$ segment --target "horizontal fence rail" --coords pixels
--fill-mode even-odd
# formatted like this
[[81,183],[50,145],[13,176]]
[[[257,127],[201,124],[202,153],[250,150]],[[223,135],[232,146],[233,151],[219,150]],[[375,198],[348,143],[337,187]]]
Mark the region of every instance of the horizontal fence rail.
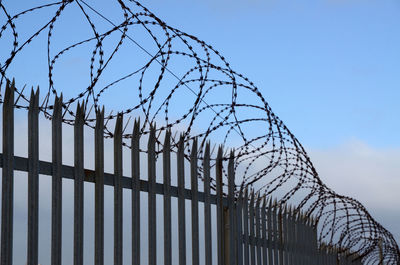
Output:
[[[135,121],[132,136],[131,161],[132,176],[123,176],[122,129],[123,116],[119,115],[115,124],[114,141],[114,173],[104,173],[104,110],[97,113],[95,132],[95,170],[84,169],[84,132],[83,119],[85,112],[83,105],[78,104],[74,133],[74,166],[62,165],[62,154],[61,97],[56,97],[52,121],[52,162],[39,161],[38,112],[38,92],[32,92],[28,116],[28,158],[14,156],[14,105],[14,84],[7,86],[3,107],[3,151],[0,155],[0,167],[2,167],[2,194],[1,265],[11,265],[13,252],[13,211],[14,171],[28,172],[28,239],[27,250],[28,264],[38,264],[38,196],[40,189],[38,183],[39,175],[51,176],[52,183],[51,256],[51,264],[61,264],[62,256],[62,178],[74,180],[74,264],[84,264],[84,205],[84,182],[95,183],[95,235],[94,246],[95,264],[104,264],[104,185],[113,186],[114,192],[114,264],[123,264],[123,220],[122,193],[124,189],[131,190],[132,224],[132,264],[140,264],[140,227],[147,227],[148,239],[148,264],[157,264],[157,241],[160,237],[156,228],[157,208],[163,207],[163,226],[164,264],[172,264],[171,226],[178,225],[178,256],[179,264],[200,264],[200,255],[204,254],[204,262],[208,265],[213,264],[212,251],[212,244],[217,244],[217,264],[258,265],[362,264],[353,256],[349,256],[346,251],[336,249],[330,246],[318,246],[317,240],[316,221],[286,205],[281,205],[269,198],[263,197],[251,190],[238,190],[235,184],[234,151],[230,153],[226,169],[228,180],[224,185],[222,175],[226,161],[222,158],[223,149],[219,147],[215,165],[210,167],[210,145],[206,144],[203,155],[203,172],[198,171],[198,149],[196,140],[191,144],[190,163],[185,162],[183,136],[179,141],[176,156],[177,170],[176,175],[178,186],[171,185],[171,131],[165,134],[162,156],[162,166],[163,183],[156,183],[156,169],[157,157],[155,149],[156,137],[156,127],[152,126],[148,139],[147,158],[147,180],[141,178],[139,142],[140,138],[139,121]],[[148,224],[141,224],[140,215],[143,205],[140,201],[140,192],[146,192],[148,196]],[[191,239],[186,239],[186,209],[185,204],[187,200],[191,200]],[[199,203],[204,204],[204,242],[199,241],[200,226]],[[177,198],[178,210],[177,225],[171,222],[171,197]],[[216,177],[216,186],[215,193],[211,194],[210,177],[213,173]],[[189,167],[190,189],[185,188],[185,167]],[[211,232],[213,223],[217,226],[217,241],[213,242]],[[163,205],[157,205],[156,195],[163,195]],[[187,244],[191,240],[191,260],[188,260]],[[199,190],[199,179],[205,180],[203,190]],[[212,210],[211,205],[215,205],[215,214],[216,220],[212,220]],[[204,245],[204,253],[199,253],[200,245]],[[222,190],[227,185],[227,194]]]

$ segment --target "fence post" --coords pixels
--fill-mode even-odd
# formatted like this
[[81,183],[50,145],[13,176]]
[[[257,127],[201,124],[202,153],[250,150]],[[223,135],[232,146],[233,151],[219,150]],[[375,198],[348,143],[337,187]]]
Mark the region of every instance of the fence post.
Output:
[[275,198],[273,205],[272,204],[273,209],[272,216],[272,230],[273,238],[274,256],[274,264],[277,265],[281,265],[280,260],[278,260],[279,252],[279,239],[278,235],[279,231],[278,226],[278,219],[277,221],[278,215],[278,210],[277,201]]
[[272,231],[272,198],[270,198],[269,201],[267,211],[267,234],[268,234],[267,238],[268,262],[267,264],[273,264],[273,256]]
[[3,159],[2,182],[2,199],[1,220],[2,218],[1,227],[1,265],[12,265],[13,245],[13,195],[14,177],[13,173],[14,159],[14,96],[15,82],[13,79],[11,86],[8,80],[7,82],[3,105]]
[[204,185],[204,215],[205,221],[204,219],[205,229],[205,265],[212,265],[212,251],[211,228],[211,217],[210,194],[210,145],[209,141],[206,145],[203,163]]
[[122,168],[123,168],[122,161],[122,136],[123,118],[122,114],[118,114],[115,126],[114,137],[114,265],[122,265],[123,261],[123,218],[122,220],[123,214],[122,212],[123,208],[123,202],[122,175],[123,175]]
[[229,232],[228,234],[230,238],[226,241],[229,245],[229,249],[227,248],[229,252],[229,261],[225,263],[227,264],[235,265],[236,264],[235,260],[237,257],[235,249],[236,249],[236,236],[235,229],[236,231],[235,218],[235,203],[234,199],[235,195],[234,196],[235,188],[235,183],[234,160],[234,154],[233,150],[230,152],[230,156],[228,164],[228,202],[229,222],[228,226]]
[[335,250],[335,257],[336,265],[340,265],[339,260],[339,251],[336,247]]
[[51,228],[52,232],[51,239],[51,265],[61,265],[62,245],[62,93],[60,97],[56,96],[54,106],[52,120],[52,190],[52,224]]
[[250,202],[249,210],[250,228],[250,255],[251,265],[256,265],[256,255],[255,236],[255,221],[254,206],[254,202],[255,198],[254,191],[252,191]]
[[225,265],[229,265],[230,263],[230,246],[232,245],[230,241],[230,235],[229,212],[228,207],[223,207],[223,237],[224,235],[223,242],[223,264]]
[[283,217],[284,213],[283,212],[284,210],[282,205],[279,205],[278,214],[278,230],[279,236],[278,234],[279,240],[279,264],[283,265],[284,263],[284,241],[283,221]]
[[284,249],[284,256],[285,264],[288,265],[289,265],[289,253],[288,249],[289,245],[289,241],[288,222],[288,206],[286,203],[283,208],[283,231]]
[[243,204],[243,219],[244,239],[244,255],[243,253],[244,259],[244,265],[249,265],[249,219],[249,214],[248,210],[249,206],[248,197],[248,189],[246,188],[244,195],[243,201],[242,206]]
[[139,149],[140,131],[140,120],[135,120],[132,134],[131,143],[131,154],[132,188],[132,198],[131,196],[132,204],[132,265],[140,265],[140,153]]
[[198,179],[197,172],[198,174],[197,161],[197,139],[193,140],[192,148],[190,156],[190,161],[191,183],[191,190],[192,196],[191,201],[192,233],[192,265],[199,265],[199,229],[198,196]]
[[104,137],[104,106],[102,109],[97,111],[96,115],[95,138],[95,256],[94,260],[96,265],[104,265]]
[[261,200],[259,192],[256,199],[255,217],[256,225],[255,224],[256,229],[255,233],[256,237],[256,242],[255,240],[256,248],[257,265],[262,265],[261,258],[262,255],[261,250],[261,229],[260,210],[260,206]]
[[171,226],[171,163],[170,152],[171,154],[170,145],[170,137],[171,133],[169,129],[166,132],[164,141],[163,150],[163,178],[164,194],[163,198],[164,208],[164,265],[171,265],[172,263]]
[[218,149],[218,152],[216,162],[216,188],[217,198],[216,196],[217,204],[217,245],[218,265],[224,265],[224,220],[223,222],[224,216],[223,205],[222,196],[223,198],[222,183],[222,148],[221,145]]
[[[314,254],[318,256],[318,246],[317,223],[318,225],[317,220],[315,217],[312,217],[312,232],[313,238],[312,243],[313,241]],[[318,262],[314,262],[317,264],[318,264]],[[338,263],[337,265],[339,265]]]
[[262,252],[263,260],[262,264],[268,264],[267,252],[267,244],[266,246],[267,240],[267,233],[266,214],[266,198],[264,194],[263,199],[261,211],[261,215],[262,239]]
[[83,135],[84,131],[84,104],[82,101],[82,105],[77,104],[77,108],[74,127],[74,265],[83,265],[83,257],[84,223],[84,143],[84,139]]
[[383,265],[384,263],[383,251],[382,242],[382,238],[380,238],[379,241],[378,245],[379,247],[379,265]]
[[28,184],[28,238],[27,257],[28,265],[38,265],[38,218],[39,196],[39,176],[38,172],[39,168],[39,135],[38,118],[39,110],[38,106],[39,100],[39,88],[35,94],[32,88],[28,116],[28,151],[29,161]]
[[155,265],[157,261],[156,256],[156,210],[156,197],[155,193],[156,175],[156,169],[155,146],[155,133],[156,129],[155,125],[150,125],[150,133],[148,143],[148,249],[148,265]]
[[293,205],[291,205],[289,213],[289,226],[288,230],[290,234],[289,238],[289,242],[290,246],[289,245],[290,260],[289,264],[292,265],[296,264],[295,263],[295,246],[296,242],[295,233],[295,217],[294,219],[295,213],[295,209]]
[[181,135],[178,145],[177,160],[177,168],[178,190],[178,226],[179,248],[179,265],[186,265],[186,235],[185,226],[186,228],[185,221],[185,194],[184,196],[185,188],[184,163],[184,137],[185,136]]
[[236,208],[237,224],[236,222],[237,231],[236,229],[237,236],[236,234],[237,246],[237,265],[242,265],[243,263],[243,243],[242,222],[242,212],[243,198],[242,189],[240,189],[240,190],[237,201]]

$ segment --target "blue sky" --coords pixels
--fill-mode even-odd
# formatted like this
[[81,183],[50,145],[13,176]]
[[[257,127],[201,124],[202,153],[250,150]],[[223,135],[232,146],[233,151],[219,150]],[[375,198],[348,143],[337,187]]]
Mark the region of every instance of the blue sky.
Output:
[[[400,5],[399,1],[355,0],[344,1],[337,0],[302,1],[297,3],[293,1],[257,0],[246,1],[242,0],[164,1],[157,0],[142,3],[168,24],[183,31],[194,35],[212,45],[226,57],[234,70],[250,78],[258,87],[274,111],[305,146],[312,148],[327,148],[337,146],[344,142],[356,139],[378,148],[389,148],[400,147],[400,141],[398,137],[400,108],[398,101],[400,94],[400,50]],[[55,36],[66,41],[90,35],[90,29],[83,19],[75,19],[68,10],[62,15],[66,18],[56,24]],[[67,74],[60,75],[59,83],[70,83],[68,89],[63,89],[64,94],[71,90],[74,80],[81,85],[81,78],[87,77],[87,67],[81,69],[80,60],[88,61],[90,52],[86,52],[87,56],[78,50],[75,57],[62,68],[63,73],[72,69],[78,71],[73,80],[66,78]],[[26,76],[32,75],[32,79],[20,80],[21,84],[39,83],[36,72],[45,67],[46,60],[25,60],[16,66]],[[89,2],[101,12],[115,22],[119,22],[120,15],[117,8],[110,8],[102,2]],[[141,60],[147,56],[132,43],[126,45],[131,61]],[[6,4],[12,10],[20,10],[26,8],[14,3]],[[147,42],[139,37],[132,36],[140,43],[152,51]],[[40,49],[45,53],[45,45],[34,47],[36,55]],[[108,24],[99,18],[96,22],[109,28]],[[44,17],[35,17],[35,23],[39,24]],[[179,72],[178,67],[170,66],[171,70]],[[47,34],[42,34],[43,42]],[[48,9],[52,15],[55,10]]]
[[269,0],[239,1],[209,1],[149,1],[146,5],[155,13],[171,25],[197,36],[220,50],[229,61],[234,69],[248,76],[259,88],[277,115],[283,120],[302,143],[309,147],[331,147],[353,139],[359,139],[375,147],[400,147],[398,117],[400,113],[400,74],[400,2],[396,1],[355,0],[343,1],[339,0],[301,1],[273,1]]

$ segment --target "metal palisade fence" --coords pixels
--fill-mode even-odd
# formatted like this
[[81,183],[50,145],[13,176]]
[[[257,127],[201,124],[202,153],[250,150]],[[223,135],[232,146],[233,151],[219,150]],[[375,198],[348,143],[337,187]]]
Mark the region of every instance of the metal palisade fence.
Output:
[[[74,219],[73,260],[75,265],[84,264],[84,182],[91,182],[95,187],[95,217],[94,260],[96,265],[104,265],[104,210],[104,185],[114,186],[114,264],[118,265],[123,263],[123,204],[122,193],[123,189],[131,191],[132,223],[132,264],[142,264],[140,259],[141,249],[140,227],[148,227],[148,264],[157,264],[157,240],[163,239],[163,264],[173,264],[171,231],[172,225],[178,228],[178,259],[180,265],[191,264],[200,264],[201,259],[206,264],[298,265],[307,264],[362,264],[357,257],[348,255],[346,251],[327,246],[318,246],[317,240],[316,221],[288,206],[278,204],[270,198],[262,197],[250,190],[235,190],[234,152],[231,152],[228,159],[224,159],[220,146],[214,165],[210,166],[210,144],[206,145],[202,158],[202,173],[198,168],[199,163],[197,141],[193,140],[190,157],[185,157],[183,136],[177,144],[176,161],[176,176],[172,176],[171,165],[171,132],[167,131],[164,141],[161,161],[157,161],[156,146],[156,129],[153,125],[148,138],[147,155],[147,177],[141,176],[139,143],[140,139],[139,121],[135,121],[131,142],[131,176],[123,176],[122,171],[123,151],[122,133],[123,129],[122,114],[117,117],[114,134],[114,170],[112,174],[104,172],[104,111],[99,111],[96,115],[95,138],[95,170],[84,169],[84,106],[78,104],[74,126],[74,166],[62,165],[62,99],[56,96],[52,118],[52,162],[39,161],[39,91],[31,93],[28,116],[28,157],[19,157],[14,154],[14,105],[14,83],[7,84],[3,107],[3,149],[0,159],[2,171],[1,246],[1,265],[13,264],[13,226],[14,170],[28,172],[28,206],[27,253],[28,265],[38,264],[39,192],[39,175],[52,175],[51,234],[51,264],[61,264],[62,248],[62,178],[72,179],[74,183]],[[157,235],[156,223],[158,206],[163,208],[163,235]],[[172,223],[171,212],[171,197],[177,198],[178,222]],[[191,261],[188,257],[186,222],[191,223]],[[156,183],[156,163],[162,163],[163,183]],[[141,223],[140,215],[142,207],[147,207],[148,224]],[[185,167],[190,167],[190,189],[185,188]],[[187,221],[185,202],[191,200],[191,218]],[[204,242],[199,241],[199,223],[204,224]],[[147,206],[140,201],[140,192],[146,192],[148,197]],[[217,225],[217,241],[213,242],[211,229],[213,225]],[[212,259],[212,244],[217,244],[217,260]],[[157,205],[156,195],[163,195],[163,205]],[[211,177],[215,173],[216,186],[211,187]],[[228,183],[223,183],[223,174],[226,170],[228,177]],[[177,178],[177,186],[171,186],[171,177]],[[198,184],[200,179],[204,181],[203,190],[199,190]],[[228,188],[228,193],[222,192],[225,184]],[[205,212],[199,215],[199,204]],[[201,223],[198,218],[204,218]]]

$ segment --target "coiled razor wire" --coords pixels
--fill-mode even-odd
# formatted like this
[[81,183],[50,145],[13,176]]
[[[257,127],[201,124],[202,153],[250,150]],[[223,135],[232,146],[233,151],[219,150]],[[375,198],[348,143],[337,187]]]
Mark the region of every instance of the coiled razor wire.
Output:
[[[249,189],[261,196],[276,197],[279,205],[294,204],[296,211],[314,219],[319,232],[319,246],[330,245],[345,253],[354,254],[366,264],[378,264],[382,253],[386,264],[400,264],[400,253],[399,248],[391,233],[381,226],[357,200],[337,194],[322,182],[302,145],[280,119],[275,115],[257,87],[248,78],[232,69],[226,59],[213,47],[195,37],[168,25],[137,1],[117,0],[121,21],[116,24],[83,0],[56,2],[34,7],[15,14],[9,14],[6,1],[0,1],[1,17],[0,41],[7,42],[9,50],[2,42],[0,66],[1,76],[0,85],[2,94],[6,85],[13,77],[11,68],[16,59],[31,45],[43,37],[48,42],[40,44],[47,47],[47,58],[41,59],[47,63],[46,77],[48,90],[42,97],[41,112],[46,118],[51,118],[54,98],[66,90],[57,81],[61,74],[55,70],[73,50],[83,47],[90,47],[85,53],[90,55],[88,72],[91,80],[85,85],[81,84],[82,89],[72,96],[63,98],[63,121],[68,124],[73,124],[77,102],[83,102],[87,113],[85,122],[88,127],[95,128],[95,115],[109,96],[122,99],[129,98],[130,104],[106,115],[105,135],[113,138],[112,120],[118,115],[129,117],[141,117],[141,133],[147,135],[151,124],[156,122],[159,139],[167,130],[182,132],[189,155],[191,139],[198,138],[200,145],[199,152],[200,160],[205,143],[210,140],[234,149],[236,174],[237,191]],[[80,17],[91,31],[86,37],[64,47],[54,47],[55,33],[65,29],[56,27],[67,10],[69,16]],[[112,81],[106,70],[115,68],[115,59],[126,44],[142,50],[145,61],[131,64],[128,74],[112,73]],[[26,37],[19,36],[19,22],[24,23],[24,17],[39,12],[50,15],[44,24],[24,25],[24,30],[29,29]],[[29,95],[24,88],[16,88],[17,98],[15,108],[28,109]],[[129,123],[130,119],[126,119],[124,134],[125,146],[129,148]],[[135,33],[139,27],[150,41],[145,47],[140,44],[143,35]],[[108,25],[108,29],[99,29],[100,19]],[[125,87],[124,91],[114,89],[119,84]],[[146,49],[151,45],[155,49],[153,54]],[[158,151],[162,152],[161,139],[158,144]],[[115,43],[108,46],[107,42]]]

